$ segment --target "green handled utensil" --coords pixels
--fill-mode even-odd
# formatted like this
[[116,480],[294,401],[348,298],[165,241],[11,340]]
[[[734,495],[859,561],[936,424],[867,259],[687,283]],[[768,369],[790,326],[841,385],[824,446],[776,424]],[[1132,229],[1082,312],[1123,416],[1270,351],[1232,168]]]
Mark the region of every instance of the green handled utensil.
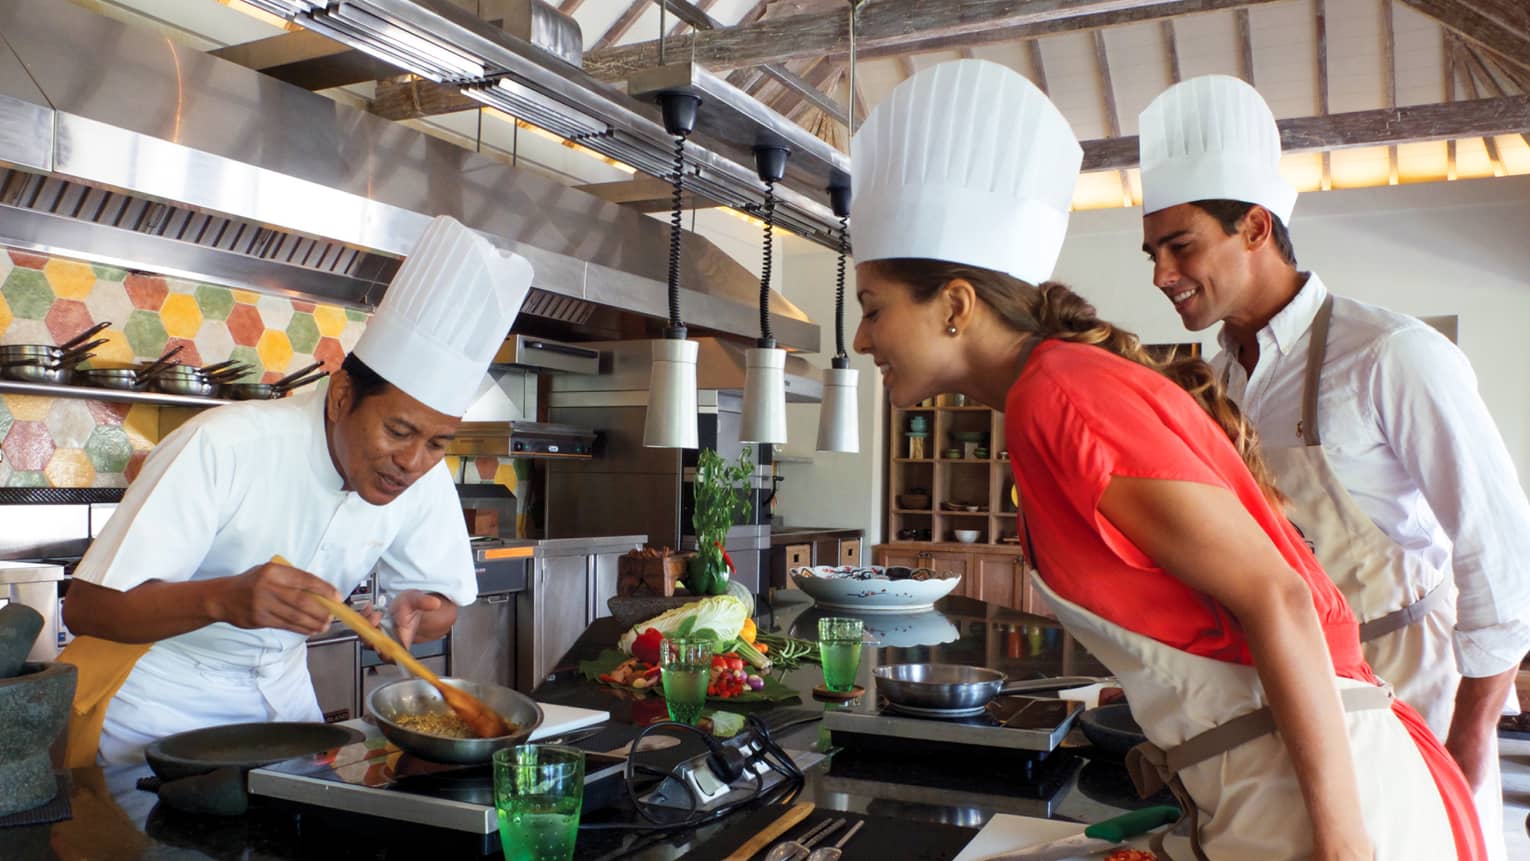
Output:
[[988,856],[980,861],[1062,861],[1116,849],[1127,839],[1178,820],[1181,814],[1180,808],[1172,805],[1145,808],[1088,826],[1083,833],[1034,845],[1023,849]]

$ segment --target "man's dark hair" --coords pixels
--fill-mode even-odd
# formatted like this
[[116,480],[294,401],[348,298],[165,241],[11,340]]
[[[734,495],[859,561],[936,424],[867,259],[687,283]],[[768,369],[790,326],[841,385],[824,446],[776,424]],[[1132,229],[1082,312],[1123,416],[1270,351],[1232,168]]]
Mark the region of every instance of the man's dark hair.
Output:
[[353,353],[346,355],[340,368],[349,375],[355,395],[349,408],[354,412],[366,398],[382,392],[389,383]]
[[[1238,226],[1242,219],[1255,205],[1247,202],[1223,199],[1191,201],[1191,205],[1201,208],[1219,222],[1226,235],[1231,236],[1238,232]],[[1272,237],[1283,259],[1294,267],[1297,263],[1289,233],[1279,216],[1269,212],[1272,223]]]

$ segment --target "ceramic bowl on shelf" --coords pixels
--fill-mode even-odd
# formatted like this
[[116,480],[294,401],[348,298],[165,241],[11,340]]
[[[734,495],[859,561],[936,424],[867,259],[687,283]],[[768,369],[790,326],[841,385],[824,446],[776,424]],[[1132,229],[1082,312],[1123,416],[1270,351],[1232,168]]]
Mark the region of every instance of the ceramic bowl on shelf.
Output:
[[948,448],[944,450],[944,457],[948,459],[962,459],[962,451],[958,448]]
[[927,492],[911,491],[899,495],[897,499],[899,506],[904,509],[929,509],[931,498]]
[[942,575],[929,569],[912,569],[896,566],[814,566],[790,569],[789,575],[796,586],[811,597],[819,607],[865,613],[911,613],[930,609],[936,601],[950,593],[960,582],[960,575]]
[[959,529],[952,532],[957,541],[964,543],[975,543],[980,535],[979,530],[971,529]]

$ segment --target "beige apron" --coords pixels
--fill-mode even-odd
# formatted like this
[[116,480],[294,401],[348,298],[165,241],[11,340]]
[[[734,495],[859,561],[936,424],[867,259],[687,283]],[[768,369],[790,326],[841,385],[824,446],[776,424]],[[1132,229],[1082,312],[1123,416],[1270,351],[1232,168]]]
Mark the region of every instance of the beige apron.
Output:
[[[1133,713],[1149,741],[1144,759],[1160,765],[1160,776],[1174,786],[1187,815],[1178,829],[1153,848],[1166,861],[1300,861],[1310,856],[1312,829],[1289,754],[1273,727],[1255,667],[1195,656],[1120,627],[1058,596],[1033,572],[1032,580],[1067,631],[1119,678]],[[1346,707],[1345,718],[1368,832],[1377,858],[1386,861],[1443,861],[1457,857],[1453,833],[1430,770],[1402,722],[1391,712],[1388,690],[1355,680],[1334,677]]]
[[[1451,641],[1455,620],[1454,587],[1446,573],[1434,568],[1418,554],[1407,553],[1364,513],[1336,476],[1321,444],[1317,406],[1334,296],[1328,295],[1314,319],[1310,335],[1299,433],[1305,443],[1299,447],[1263,447],[1263,452],[1289,502],[1286,511],[1310,545],[1326,573],[1345,596],[1359,623],[1363,654],[1377,676],[1393,686],[1398,696],[1421,714],[1438,740],[1446,739],[1460,678]],[[1502,800],[1495,739],[1492,771],[1475,799],[1491,859],[1503,859]]]

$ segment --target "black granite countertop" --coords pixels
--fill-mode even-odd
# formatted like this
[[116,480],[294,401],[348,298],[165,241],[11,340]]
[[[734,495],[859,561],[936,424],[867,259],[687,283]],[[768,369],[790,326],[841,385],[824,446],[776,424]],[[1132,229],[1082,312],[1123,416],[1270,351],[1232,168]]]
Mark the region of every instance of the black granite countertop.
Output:
[[[822,678],[814,663],[785,673],[782,681],[800,693],[800,703],[755,706],[774,725],[798,724],[780,735],[787,750],[817,750],[828,757],[811,768],[797,801],[814,802],[813,820],[831,816],[869,820],[843,854],[846,861],[953,857],[994,812],[1093,821],[1139,805],[1121,765],[1094,755],[1076,728],[1036,782],[989,759],[958,761],[922,754],[917,743],[895,757],[836,749],[818,717],[839,705],[819,702],[809,692]],[[0,856],[7,858],[236,858],[247,859],[444,857],[439,846],[357,828],[339,828],[318,816],[256,804],[247,816],[230,819],[194,816],[167,809],[155,796],[134,786],[149,770],[141,767],[79,769],[66,775],[74,818],[51,825],[0,829]],[[862,660],[863,681],[870,688],[869,665],[932,660],[992,666],[1017,679],[1064,675],[1103,675],[1106,670],[1051,621],[962,597],[949,597],[938,603],[940,640],[954,627],[957,637],[943,644],[869,647]],[[581,830],[576,858],[720,858],[784,809],[756,805],[743,807],[715,824],[666,836],[610,830]],[[664,716],[660,698],[633,696],[580,679],[576,664],[612,646],[620,632],[612,618],[594,622],[535,695],[539,701],[605,709],[612,713],[611,733],[630,738],[638,726]],[[760,614],[765,627],[804,636],[818,613],[804,596],[785,593]],[[614,806],[585,812],[587,824],[636,821],[623,799]],[[609,740],[586,747],[609,749]],[[742,703],[729,710],[749,711]]]

